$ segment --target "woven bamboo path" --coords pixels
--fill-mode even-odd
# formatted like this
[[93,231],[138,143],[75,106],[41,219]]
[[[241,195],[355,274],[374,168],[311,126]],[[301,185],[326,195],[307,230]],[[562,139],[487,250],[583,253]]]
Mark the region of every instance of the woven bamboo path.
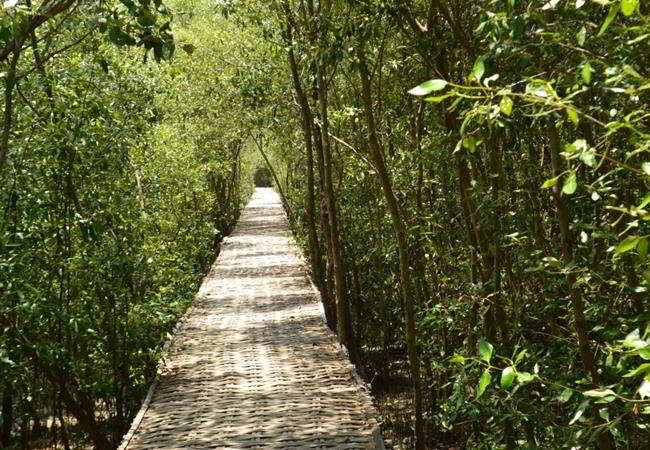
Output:
[[257,188],[232,235],[224,241],[220,255],[205,280],[193,305],[179,325],[158,376],[120,449],[218,448],[223,449],[365,449],[384,448],[370,397],[321,316],[322,307],[293,241],[278,195],[270,189]]

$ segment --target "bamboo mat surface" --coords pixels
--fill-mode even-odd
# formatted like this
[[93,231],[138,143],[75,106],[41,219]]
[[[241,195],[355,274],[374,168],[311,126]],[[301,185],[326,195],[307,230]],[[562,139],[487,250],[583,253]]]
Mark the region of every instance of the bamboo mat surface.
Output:
[[322,320],[318,295],[309,280],[304,262],[300,259],[277,194],[271,188],[257,188],[232,235],[223,242],[220,255],[206,278],[192,307],[180,322],[159,374],[129,432],[124,438],[120,449],[218,448],[223,449],[368,449],[383,448],[374,408],[367,390],[360,382],[347,358]]

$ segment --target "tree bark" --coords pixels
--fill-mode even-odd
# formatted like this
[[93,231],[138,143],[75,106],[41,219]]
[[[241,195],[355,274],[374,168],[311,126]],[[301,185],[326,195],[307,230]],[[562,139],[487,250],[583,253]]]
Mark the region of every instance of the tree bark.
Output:
[[393,190],[391,179],[386,167],[383,155],[383,150],[377,136],[371,93],[370,79],[363,55],[361,55],[360,74],[362,89],[362,102],[368,128],[368,135],[370,154],[383,194],[388,206],[393,225],[394,233],[399,255],[400,281],[406,319],[407,349],[410,367],[415,415],[415,446],[417,450],[424,449],[424,431],[420,366],[420,361],[416,343],[416,331],[415,306],[411,276],[411,268],[409,267],[407,233],[404,219]]
[[[566,278],[574,317],[575,328],[584,370],[589,374],[594,382],[599,378],[594,362],[594,356],[587,337],[587,327],[584,312],[584,301],[580,292],[575,286],[576,276],[573,271],[569,271]],[[563,179],[559,179],[552,190],[562,241],[562,256],[565,264],[569,264],[573,259],[573,253],[575,244],[574,237],[570,229],[570,218],[568,209],[564,198],[561,194],[561,188]],[[554,177],[559,177],[562,172],[560,157],[560,142],[554,123],[549,123],[547,129],[547,135],[549,142],[549,148],[553,173]]]
[[0,417],[1,421],[0,434],[0,444],[1,448],[10,447],[12,443],[11,432],[13,421],[13,390],[10,384],[6,384],[2,393],[2,407]]
[[[288,58],[290,72],[301,113],[302,127],[305,143],[307,169],[306,204],[306,213],[310,253],[310,259],[313,277],[316,285],[321,293],[324,305],[329,305],[328,293],[325,284],[323,264],[317,232],[315,212],[314,171],[312,126],[313,118],[310,107],[299,77],[294,52],[292,47],[293,35],[293,28],[289,16],[288,6],[285,2],[287,21],[287,38],[289,47]],[[326,307],[326,313],[331,316],[331,311]],[[327,317],[328,324],[332,318]]]
[[3,127],[0,145],[0,169],[4,166],[7,160],[8,154],[9,135],[10,135],[13,119],[13,92],[16,81],[16,69],[18,61],[20,57],[20,49],[15,50],[6,75],[5,82],[5,103]]
[[[321,130],[320,134],[322,146],[324,177],[325,196],[328,212],[330,231],[330,239],[332,251],[336,297],[337,332],[340,342],[347,348],[352,362],[357,363],[358,357],[351,319],[349,301],[347,295],[347,288],[342,246],[338,229],[338,217],[333,186],[332,165],[332,160],[328,128],[328,105],[327,88],[325,84],[326,63],[324,57],[320,54],[317,69],[318,97],[320,108]],[[324,1],[321,5],[321,17],[329,13],[329,1]],[[326,31],[322,31],[320,38],[321,52],[326,45]]]

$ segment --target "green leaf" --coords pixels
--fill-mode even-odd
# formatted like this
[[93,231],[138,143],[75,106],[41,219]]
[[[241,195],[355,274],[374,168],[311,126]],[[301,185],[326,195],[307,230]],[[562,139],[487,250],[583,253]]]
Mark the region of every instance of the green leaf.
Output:
[[490,384],[491,380],[491,375],[489,371],[489,369],[485,369],[479,380],[479,384],[476,397],[478,398],[482,395],[489,384]]
[[565,146],[565,150],[570,153],[580,152],[584,151],[588,149],[588,146],[586,140],[582,139],[576,139],[572,144],[568,145]]
[[521,351],[520,351],[515,360],[515,364],[517,364],[527,355],[527,351],[525,349]]
[[434,103],[438,103],[442,101],[447,98],[451,97],[451,96],[455,95],[456,92],[455,91],[441,96],[432,97],[428,97],[424,99],[425,101]]
[[610,389],[601,390],[599,389],[593,389],[595,390],[590,390],[582,393],[586,396],[589,397],[593,397],[600,398],[605,397],[609,395],[615,395],[615,392]]
[[638,390],[639,394],[643,400],[645,397],[650,397],[650,376],[647,376],[642,383]]
[[620,4],[616,2],[615,2],[611,4],[609,12],[597,36],[600,36],[605,33],[605,32],[615,18],[620,8]]
[[507,367],[503,369],[501,376],[500,384],[503,389],[507,389],[511,387],[515,377],[515,373],[514,368],[511,367]]
[[567,108],[567,115],[569,119],[573,124],[577,126],[579,121],[578,115],[575,109],[571,108]]
[[535,376],[527,372],[517,372],[517,381],[520,383],[528,383],[534,380]]
[[648,254],[648,251],[649,243],[647,238],[642,238],[637,246],[637,250],[639,254],[639,257],[643,260],[645,260]]
[[638,208],[641,209],[650,204],[650,193],[646,194],[640,205],[639,204]]
[[560,403],[565,403],[569,401],[572,396],[574,392],[572,389],[567,388],[566,387],[558,397],[558,401],[562,402]]
[[621,9],[623,13],[625,16],[629,16],[633,14],[636,9],[638,2],[638,0],[621,0]]
[[628,251],[632,250],[636,247],[640,240],[640,237],[634,236],[630,236],[617,245],[615,251],[618,254],[624,253]]
[[415,87],[408,91],[408,93],[417,96],[421,96],[426,95],[432,92],[437,91],[444,89],[448,85],[447,81],[440,79],[432,79],[421,84]]
[[450,360],[450,362],[455,363],[459,363],[463,364],[466,359],[464,356],[460,355],[454,355]]
[[599,415],[600,417],[608,422],[610,421],[610,418],[609,411],[607,408],[603,408],[599,410]]
[[573,425],[574,423],[580,419],[589,405],[589,400],[586,400],[581,403],[569,424],[569,425]]
[[547,189],[557,184],[558,177],[554,177],[545,181],[541,187],[543,189]]
[[542,8],[542,10],[546,10],[553,9],[556,7],[559,2],[559,0],[549,0]]
[[510,116],[512,112],[513,106],[513,102],[511,98],[507,96],[503,96],[499,104],[500,112],[508,116]]
[[644,359],[646,360],[650,360],[650,348],[647,348],[639,350],[639,356]]
[[589,62],[586,62],[582,67],[581,72],[581,76],[585,84],[590,84],[594,70]]
[[640,366],[624,375],[622,376],[626,378],[637,376],[645,373],[649,371],[650,371],[650,363],[645,363],[640,365]]
[[471,136],[470,136],[466,138],[463,138],[462,143],[463,147],[464,147],[473,152],[475,149],[478,143],[477,143],[476,139]]
[[482,359],[488,363],[490,362],[493,351],[493,345],[483,339],[482,338],[479,342],[479,353]]
[[472,76],[480,83],[481,79],[484,75],[485,71],[484,57],[482,56],[476,60],[472,70],[471,75]]
[[583,46],[585,42],[586,38],[586,28],[583,26],[577,34],[576,36],[578,44],[581,46]]
[[526,94],[531,94],[543,98],[548,98],[548,93],[546,89],[546,85],[538,82],[532,82],[527,84],[525,90]]
[[572,194],[576,191],[577,187],[577,177],[575,172],[572,172],[564,181],[562,189],[562,192],[567,195],[571,195]]
[[584,151],[580,154],[579,158],[582,161],[588,166],[593,168],[596,164],[596,157],[595,150],[591,149]]
[[647,175],[650,175],[650,162],[644,162],[641,167],[642,167],[643,172]]

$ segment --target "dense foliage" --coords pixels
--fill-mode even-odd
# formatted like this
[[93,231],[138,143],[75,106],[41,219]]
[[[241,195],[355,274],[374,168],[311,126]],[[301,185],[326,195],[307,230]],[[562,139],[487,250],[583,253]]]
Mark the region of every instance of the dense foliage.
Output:
[[387,408],[384,425],[393,436],[415,435],[413,445],[422,449],[444,435],[469,448],[646,448],[650,423],[650,317],[648,313],[648,186],[650,141],[647,68],[650,28],[647,5],[637,0],[483,0],[479,1],[415,0],[401,2],[285,0],[269,2],[225,2],[224,11],[284,50],[284,58],[264,62],[277,65],[276,79],[252,79],[251,84],[263,90],[257,110],[278,108],[272,99],[285,95],[293,105],[293,124],[266,124],[266,134],[289,178],[279,177],[297,230],[310,257],[314,279],[324,296],[328,318],[380,397],[409,381],[413,392],[413,407],[400,413]]
[[[234,75],[226,71],[214,73],[226,49],[201,43],[221,39],[228,27],[217,14],[196,16],[193,4],[173,4],[183,14],[175,22],[175,41],[171,34],[171,13],[159,2],[26,2],[5,2],[2,17],[4,105],[0,175],[0,381],[1,411],[0,448],[58,444],[68,449],[87,439],[98,449],[115,448],[128,427],[155,373],[161,347],[176,321],[192,299],[201,278],[213,260],[221,238],[229,232],[252,188],[252,161],[239,134],[227,131],[235,119],[224,112],[235,99],[215,92]],[[178,45],[173,62],[165,62]]]
[[0,362],[3,444],[19,447],[40,439],[67,445],[83,434],[99,449],[117,444],[154,373],[161,343],[190,299],[219,239],[232,227],[256,169],[280,191],[293,227],[309,259],[314,281],[322,293],[328,322],[374,389],[387,435],[419,450],[446,438],[462,448],[648,448],[650,420],[650,319],[647,297],[650,286],[648,190],[650,137],[648,100],[650,27],[647,3],[637,0],[409,0],[396,2],[328,0],[248,0],[152,2],[145,0],[100,3],[54,0],[32,3],[12,0],[4,2],[0,38],[4,91],[1,161]]

